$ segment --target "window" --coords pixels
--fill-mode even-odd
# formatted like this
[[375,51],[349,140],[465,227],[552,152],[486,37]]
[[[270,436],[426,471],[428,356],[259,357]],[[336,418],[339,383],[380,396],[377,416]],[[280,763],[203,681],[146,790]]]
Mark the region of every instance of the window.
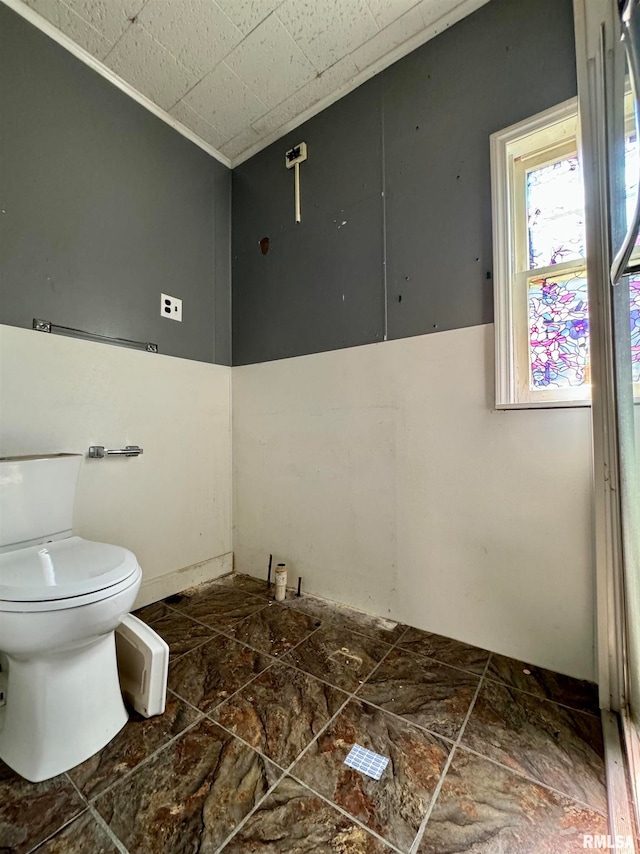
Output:
[[[496,404],[497,408],[586,405],[590,404],[589,328],[584,221],[584,191],[577,144],[577,101],[573,99],[491,136],[494,254],[496,353]],[[630,217],[637,193],[638,151],[631,100],[629,95],[626,143],[626,198]],[[640,383],[640,277],[631,277],[629,284],[632,307],[632,341],[634,357],[634,382]]]

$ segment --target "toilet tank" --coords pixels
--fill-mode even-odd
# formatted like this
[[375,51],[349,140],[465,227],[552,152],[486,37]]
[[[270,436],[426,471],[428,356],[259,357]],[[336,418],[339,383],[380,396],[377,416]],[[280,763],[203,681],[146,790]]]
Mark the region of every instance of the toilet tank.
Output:
[[76,485],[82,458],[81,454],[54,454],[13,457],[0,457],[0,553],[54,539],[60,539],[71,535]]

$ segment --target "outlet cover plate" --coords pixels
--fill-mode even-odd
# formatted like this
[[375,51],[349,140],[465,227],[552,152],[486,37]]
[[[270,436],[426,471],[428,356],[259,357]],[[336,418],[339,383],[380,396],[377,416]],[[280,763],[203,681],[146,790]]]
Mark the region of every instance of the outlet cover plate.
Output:
[[178,298],[162,293],[161,294],[161,306],[160,310],[161,316],[170,319],[182,322],[182,300]]

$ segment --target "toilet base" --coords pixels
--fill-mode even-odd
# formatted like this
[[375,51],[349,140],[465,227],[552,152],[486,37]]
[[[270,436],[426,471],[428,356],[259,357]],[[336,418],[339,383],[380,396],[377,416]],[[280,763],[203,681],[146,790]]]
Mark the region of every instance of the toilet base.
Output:
[[81,763],[103,748],[126,724],[128,717],[121,695],[118,675],[114,631],[89,643],[53,653],[26,658],[7,655],[8,669],[7,699],[0,722],[0,758],[17,773],[31,782],[39,782],[55,776]]

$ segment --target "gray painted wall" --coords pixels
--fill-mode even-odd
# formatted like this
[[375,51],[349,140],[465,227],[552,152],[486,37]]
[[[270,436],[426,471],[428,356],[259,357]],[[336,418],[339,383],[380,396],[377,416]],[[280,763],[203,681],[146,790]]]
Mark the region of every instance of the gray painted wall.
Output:
[[[577,94],[571,0],[493,0],[233,171],[233,364],[245,364],[380,341],[385,336],[385,269],[388,338],[397,338],[491,322],[493,315],[489,134]],[[302,140],[309,145],[309,160],[301,166],[302,222],[296,226],[293,217],[293,176],[284,166],[284,151]],[[270,252],[263,257],[257,244],[264,235],[271,238]]]
[[[0,323],[30,328],[33,316],[107,335],[158,343],[161,353],[230,365],[230,171],[179,134],[0,3],[0,223]],[[183,299],[183,323],[160,317],[161,291]]]

